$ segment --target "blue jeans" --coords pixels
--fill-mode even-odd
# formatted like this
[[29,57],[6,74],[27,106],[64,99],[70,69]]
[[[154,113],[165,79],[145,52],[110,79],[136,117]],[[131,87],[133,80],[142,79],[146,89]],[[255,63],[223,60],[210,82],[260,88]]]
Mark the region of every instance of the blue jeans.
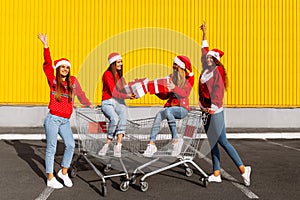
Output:
[[211,154],[213,165],[213,171],[220,170],[220,154],[218,146],[218,144],[220,144],[233,161],[237,167],[243,165],[243,164],[237,152],[233,146],[228,142],[226,135],[226,131],[224,117],[224,112],[216,113],[218,114],[209,115],[208,120],[205,126],[204,126],[211,148]]
[[157,114],[155,118],[151,132],[150,139],[150,141],[155,141],[160,129],[161,122],[165,119],[167,119],[169,127],[171,131],[172,137],[174,139],[178,138],[176,127],[176,123],[175,119],[181,119],[185,117],[188,113],[188,110],[184,109],[186,108],[175,106],[171,107],[167,107],[162,110],[158,113]]
[[120,134],[124,134],[126,130],[126,126],[128,117],[127,105],[126,107],[124,100],[120,100],[112,98],[107,100],[102,101],[102,110],[104,114],[110,121],[108,128],[107,137],[107,138],[112,139],[117,135]]
[[46,173],[53,173],[54,163],[54,158],[56,151],[58,134],[60,135],[63,140],[65,147],[65,148],[62,161],[61,166],[65,168],[69,168],[71,163],[72,159],[74,153],[75,143],[69,120],[68,118],[64,118],[57,116],[48,113],[47,117],[45,118],[44,125],[46,133],[46,142],[47,142],[45,159],[46,169]]

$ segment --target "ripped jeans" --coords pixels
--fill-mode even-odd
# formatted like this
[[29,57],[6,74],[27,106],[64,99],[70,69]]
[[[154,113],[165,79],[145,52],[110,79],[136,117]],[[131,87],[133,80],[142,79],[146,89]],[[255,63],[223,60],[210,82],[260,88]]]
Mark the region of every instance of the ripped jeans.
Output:
[[158,113],[157,114],[155,118],[154,123],[152,128],[150,137],[150,141],[155,141],[160,129],[161,122],[165,119],[169,120],[168,121],[168,124],[171,131],[172,137],[174,139],[178,138],[176,127],[176,120],[174,119],[181,119],[185,117],[188,113],[188,110],[182,107],[176,106],[172,106],[174,107],[166,107]]
[[126,127],[128,116],[127,106],[125,105],[124,100],[121,100],[112,98],[107,100],[102,101],[102,110],[104,114],[110,121],[108,128],[107,134],[107,138],[112,139],[117,135],[120,134],[124,134],[126,130]]

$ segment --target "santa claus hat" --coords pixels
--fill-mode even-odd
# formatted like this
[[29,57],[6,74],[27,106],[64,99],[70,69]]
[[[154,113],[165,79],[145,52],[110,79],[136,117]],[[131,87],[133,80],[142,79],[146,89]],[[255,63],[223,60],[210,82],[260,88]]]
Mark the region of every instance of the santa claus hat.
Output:
[[189,72],[188,76],[193,76],[192,68],[191,63],[189,58],[185,56],[176,56],[174,59],[174,63],[178,65],[180,68],[184,69],[188,72]]
[[71,67],[71,64],[69,60],[65,58],[62,58],[54,61],[54,65],[53,68],[55,69],[62,65],[66,65],[70,67]]
[[209,51],[206,55],[206,57],[210,55],[214,57],[218,60],[220,61],[220,59],[224,54],[224,52],[218,49],[213,49]]
[[109,64],[111,64],[118,60],[122,60],[122,58],[120,54],[115,52],[114,52],[110,54],[109,53],[108,60]]

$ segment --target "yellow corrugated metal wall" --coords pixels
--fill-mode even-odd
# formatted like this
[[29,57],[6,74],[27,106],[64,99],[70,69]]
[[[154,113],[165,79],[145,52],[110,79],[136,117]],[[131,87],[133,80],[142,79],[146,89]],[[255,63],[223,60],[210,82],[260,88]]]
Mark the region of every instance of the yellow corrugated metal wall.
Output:
[[[107,55],[112,51],[119,51],[124,57],[124,74],[127,81],[137,78],[147,77],[150,79],[164,76],[170,73],[174,55],[181,54],[189,56],[193,65],[196,79],[193,93],[191,99],[191,104],[197,104],[197,85],[199,74],[201,70],[200,53],[202,34],[198,27],[205,19],[208,27],[208,39],[210,46],[222,49],[225,53],[222,61],[227,70],[229,78],[229,87],[226,94],[225,103],[227,107],[300,107],[300,91],[299,70],[297,64],[300,43],[299,34],[300,21],[299,17],[300,3],[296,0],[254,0],[250,1],[236,0],[214,0],[210,1],[198,0],[117,0],[107,1],[91,0],[87,1],[75,0],[53,0],[49,1],[31,0],[0,1],[0,39],[1,43],[0,54],[1,65],[0,82],[0,105],[46,105],[49,100],[49,90],[42,69],[43,58],[42,53],[42,45],[35,35],[39,32],[48,33],[51,54],[53,58],[66,57],[70,59],[73,65],[71,73],[77,76],[88,97],[97,105],[101,100],[101,75],[107,67]],[[129,102],[129,105],[146,105],[163,104],[154,96],[147,95],[140,99]]]

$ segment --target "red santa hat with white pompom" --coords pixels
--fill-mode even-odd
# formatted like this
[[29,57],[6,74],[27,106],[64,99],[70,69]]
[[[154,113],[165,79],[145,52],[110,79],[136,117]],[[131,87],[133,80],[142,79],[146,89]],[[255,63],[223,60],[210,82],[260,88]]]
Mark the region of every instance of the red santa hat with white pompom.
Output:
[[114,52],[110,54],[109,53],[108,60],[109,64],[111,64],[117,61],[118,60],[122,60],[122,58],[120,54],[118,53]]
[[186,70],[186,71],[188,75],[188,76],[192,76],[194,75],[192,71],[192,66],[189,58],[185,56],[179,55],[178,57],[177,55],[174,59],[174,63],[178,65],[181,68],[185,70]]
[[54,65],[53,68],[55,69],[62,65],[65,65],[71,67],[71,64],[69,60],[65,58],[62,58],[54,61]]
[[224,52],[218,49],[213,49],[209,51],[206,55],[206,57],[210,55],[214,57],[218,60],[220,61],[220,59],[224,54]]

